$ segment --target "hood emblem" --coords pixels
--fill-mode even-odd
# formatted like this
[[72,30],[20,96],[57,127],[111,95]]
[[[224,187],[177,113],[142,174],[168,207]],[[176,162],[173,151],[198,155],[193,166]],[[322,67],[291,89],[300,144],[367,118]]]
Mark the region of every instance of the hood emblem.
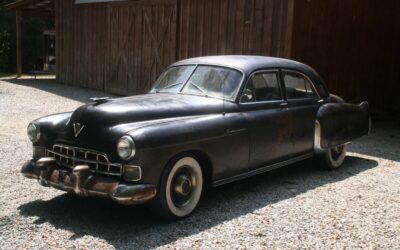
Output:
[[85,126],[80,124],[81,123],[75,123],[73,124],[74,134],[75,138],[77,138],[81,132],[83,130]]

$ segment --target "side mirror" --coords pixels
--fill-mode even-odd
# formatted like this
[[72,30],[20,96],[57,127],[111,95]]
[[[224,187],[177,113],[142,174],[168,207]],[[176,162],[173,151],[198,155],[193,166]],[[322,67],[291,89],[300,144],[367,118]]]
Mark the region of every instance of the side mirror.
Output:
[[253,93],[251,89],[245,89],[241,98],[241,102],[248,102],[252,100],[253,98]]

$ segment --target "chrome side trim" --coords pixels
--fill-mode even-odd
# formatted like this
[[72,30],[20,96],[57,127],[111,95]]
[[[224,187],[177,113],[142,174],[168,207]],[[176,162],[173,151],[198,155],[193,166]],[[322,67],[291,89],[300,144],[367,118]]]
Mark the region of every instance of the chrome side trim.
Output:
[[263,167],[244,173],[230,177],[223,179],[214,182],[212,186],[215,187],[222,185],[249,177],[263,173],[279,168],[285,166],[304,160],[310,158],[314,156],[314,153],[310,153],[308,154],[302,155],[288,160],[273,164]]

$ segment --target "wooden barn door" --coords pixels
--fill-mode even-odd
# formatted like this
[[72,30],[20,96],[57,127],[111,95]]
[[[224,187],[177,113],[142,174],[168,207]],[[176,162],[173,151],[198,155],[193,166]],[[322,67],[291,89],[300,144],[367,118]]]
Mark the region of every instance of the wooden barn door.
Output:
[[132,95],[144,93],[148,91],[163,69],[176,60],[176,37],[177,7],[176,0],[144,0],[132,2],[110,3],[108,13],[109,44],[107,60],[108,69],[106,73],[105,90],[109,92],[125,95]]

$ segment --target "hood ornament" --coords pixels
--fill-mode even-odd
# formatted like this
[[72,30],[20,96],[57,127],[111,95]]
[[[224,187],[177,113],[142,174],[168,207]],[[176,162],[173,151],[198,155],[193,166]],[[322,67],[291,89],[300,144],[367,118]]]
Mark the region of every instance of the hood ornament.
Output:
[[76,139],[84,128],[85,126],[86,125],[81,125],[80,123],[73,123],[74,135]]
[[99,104],[104,103],[110,100],[110,97],[97,97],[93,98],[90,98],[90,100],[96,104]]

